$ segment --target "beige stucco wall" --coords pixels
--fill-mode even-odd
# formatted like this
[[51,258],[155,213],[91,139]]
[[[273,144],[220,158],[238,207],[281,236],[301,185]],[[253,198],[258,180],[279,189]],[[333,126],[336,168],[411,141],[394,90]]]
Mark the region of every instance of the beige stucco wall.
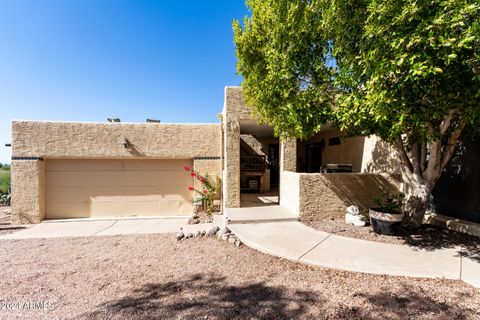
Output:
[[342,139],[340,145],[329,145],[329,138],[339,137],[339,134],[337,130],[332,129],[327,131],[319,133],[306,142],[299,144],[299,154],[301,159],[304,163],[307,159],[303,159],[305,155],[305,144],[314,143],[318,143],[324,140],[325,144],[322,154],[322,165],[329,164],[352,164],[352,172],[362,172],[362,163],[364,151],[364,137],[354,137]]
[[[222,178],[222,159],[194,159],[194,169],[201,174],[206,174],[210,177],[212,182],[216,182],[217,178]],[[194,179],[194,187],[200,191],[201,183],[198,179]],[[221,189],[215,194],[216,198],[220,199],[221,195]],[[221,179],[220,181],[220,189],[221,187]]]
[[[69,122],[19,121],[12,121],[12,157],[71,158],[141,158],[190,159],[196,157],[221,157],[221,124],[170,124],[144,123],[91,123]],[[125,148],[123,144],[126,138],[132,144],[131,148]]]
[[[12,218],[15,223],[37,223],[45,218],[45,166],[43,161],[33,160],[15,160],[15,158],[69,159],[195,159],[195,165],[201,171],[208,170],[210,174],[221,176],[222,137],[220,124],[167,124],[145,123],[92,123],[70,122],[22,121],[12,121],[12,130],[12,191],[13,205]],[[126,149],[123,144],[126,138],[132,144]]]
[[300,218],[306,220],[311,220],[328,217],[343,218],[346,208],[351,205],[357,205],[362,213],[366,213],[370,207],[374,207],[373,199],[376,197],[381,197],[380,186],[388,188],[394,192],[398,192],[397,184],[393,183],[394,177],[386,176],[379,174],[364,174],[360,173],[356,174],[332,173],[327,174],[317,173],[301,173],[299,176],[299,206]]
[[296,172],[297,168],[297,139],[293,138],[288,138],[290,139],[285,139],[281,141],[280,148],[280,172],[287,171],[291,171]]
[[246,134],[242,134],[240,135],[241,143],[243,144],[254,153],[254,154],[263,156],[267,156],[267,152],[268,152],[265,145],[257,138],[252,135]]
[[12,175],[12,224],[18,224],[38,223],[45,218],[45,162],[40,160],[13,160],[11,169]]
[[241,87],[226,87],[224,99],[223,118],[224,149],[223,151],[224,161],[223,184],[224,207],[231,208],[240,207],[240,121],[251,119],[252,108],[246,106]]
[[401,166],[399,161],[399,157],[396,151],[390,146],[381,140],[379,137],[372,135],[364,138],[364,143],[361,172],[372,173],[395,173],[399,174],[401,171]]

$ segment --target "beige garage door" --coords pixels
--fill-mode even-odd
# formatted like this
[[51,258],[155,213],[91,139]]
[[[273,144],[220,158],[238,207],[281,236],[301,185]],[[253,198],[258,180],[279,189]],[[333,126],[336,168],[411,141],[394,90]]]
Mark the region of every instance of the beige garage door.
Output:
[[191,176],[183,170],[184,165],[192,165],[192,160],[46,160],[46,202],[47,219],[82,217],[100,217],[161,215],[188,215],[192,213],[193,207],[192,201],[194,193],[187,189],[193,182]]

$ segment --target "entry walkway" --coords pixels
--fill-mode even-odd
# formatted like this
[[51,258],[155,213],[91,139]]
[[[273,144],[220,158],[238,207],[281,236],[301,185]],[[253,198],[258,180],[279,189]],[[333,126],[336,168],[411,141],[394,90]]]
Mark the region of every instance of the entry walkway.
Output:
[[[343,237],[315,230],[297,221],[266,221],[263,216],[260,222],[252,219],[238,223],[229,222],[228,227],[246,245],[262,252],[290,260],[317,266],[366,273],[416,277],[437,278],[460,279],[480,289],[480,255],[471,254],[461,247],[430,250],[404,245],[398,245],[375,242]],[[240,210],[244,211],[247,216],[252,217],[251,208],[236,209],[235,214],[240,215]],[[257,212],[262,209],[254,208]]]
[[23,230],[0,236],[0,239],[17,239],[40,238],[68,237],[89,236],[102,236],[111,235],[134,234],[165,233],[172,233],[177,232],[186,225],[188,218],[131,218],[109,219],[83,219],[61,220],[44,221],[38,224],[32,225]]

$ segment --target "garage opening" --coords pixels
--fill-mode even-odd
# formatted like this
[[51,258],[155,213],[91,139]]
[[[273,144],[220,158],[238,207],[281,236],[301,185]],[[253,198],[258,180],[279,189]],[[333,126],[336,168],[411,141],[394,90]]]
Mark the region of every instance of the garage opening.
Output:
[[48,159],[46,163],[46,215],[48,219],[103,217],[152,216],[189,216],[193,211],[193,192],[188,190],[188,186],[193,184],[193,178],[183,170],[184,165],[193,166],[193,160],[132,160],[54,160]]

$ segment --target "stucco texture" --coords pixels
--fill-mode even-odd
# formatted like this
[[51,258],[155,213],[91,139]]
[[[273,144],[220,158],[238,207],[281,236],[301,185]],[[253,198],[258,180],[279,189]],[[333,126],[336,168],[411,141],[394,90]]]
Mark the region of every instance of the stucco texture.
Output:
[[[220,200],[221,188],[222,168],[222,164],[221,159],[194,159],[194,169],[201,174],[208,174],[211,182],[215,183],[219,179],[220,179],[218,187],[220,187],[220,189],[216,191],[215,198]],[[194,187],[199,191],[201,187],[201,183],[198,179],[194,179]]]
[[224,207],[231,208],[235,208],[240,207],[240,120],[252,120],[252,107],[246,106],[241,87],[226,87],[223,113],[224,147],[224,157],[225,161],[223,177],[224,177],[223,184],[224,183],[223,191],[224,197]]
[[[37,157],[66,159],[71,158],[140,158],[191,159],[197,157],[221,157],[221,124],[178,124],[134,123],[97,123],[63,122],[13,121],[12,126],[12,157]],[[130,143],[128,147],[123,146],[126,138]]]
[[287,209],[293,214],[297,214],[302,220],[312,220],[323,219],[332,217],[337,218],[342,218],[348,206],[357,205],[362,213],[367,213],[368,209],[375,206],[373,199],[381,196],[380,186],[387,188],[397,194],[399,185],[398,177],[378,174],[344,173],[297,173],[296,172],[282,172],[280,204]]
[[[54,159],[198,159],[196,165],[203,170],[208,170],[212,174],[220,176],[221,172],[222,140],[220,124],[184,124],[128,123],[92,123],[70,122],[22,121],[13,121],[12,126],[12,155],[14,159],[12,163],[12,223],[37,223],[45,219],[45,166],[44,161],[34,159],[39,158],[47,160]],[[19,158],[34,158],[30,160],[14,160]],[[202,158],[217,160],[203,162]]]
[[38,160],[34,161],[26,160],[14,160],[12,163],[12,213],[12,224],[19,224],[40,223],[45,217],[45,162]]

